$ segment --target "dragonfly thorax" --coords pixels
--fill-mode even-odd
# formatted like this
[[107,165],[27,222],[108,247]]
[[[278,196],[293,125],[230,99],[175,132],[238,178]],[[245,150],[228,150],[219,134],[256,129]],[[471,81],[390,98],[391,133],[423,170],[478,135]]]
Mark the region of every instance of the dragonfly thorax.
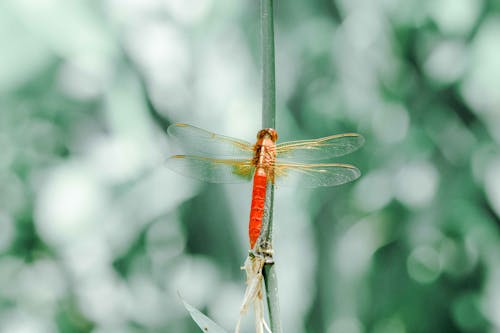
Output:
[[267,171],[272,171],[274,166],[276,158],[276,147],[275,143],[271,138],[267,136],[258,140],[254,147],[254,155],[252,163],[257,168],[261,168]]

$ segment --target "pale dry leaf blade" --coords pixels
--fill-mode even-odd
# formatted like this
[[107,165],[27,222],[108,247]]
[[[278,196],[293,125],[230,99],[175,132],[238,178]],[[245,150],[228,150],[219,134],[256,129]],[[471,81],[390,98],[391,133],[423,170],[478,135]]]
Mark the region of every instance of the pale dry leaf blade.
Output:
[[222,328],[212,320],[201,312],[188,303],[179,295],[179,297],[183,303],[184,306],[189,313],[191,317],[200,328],[202,332],[213,333],[229,333]]

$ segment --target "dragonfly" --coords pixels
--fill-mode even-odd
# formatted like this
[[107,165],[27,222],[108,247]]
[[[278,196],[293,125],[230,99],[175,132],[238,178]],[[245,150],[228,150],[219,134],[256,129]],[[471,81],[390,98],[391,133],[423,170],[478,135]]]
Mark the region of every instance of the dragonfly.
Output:
[[257,134],[257,139],[255,145],[243,140],[217,134],[188,124],[176,123],[169,126],[167,130],[168,135],[175,140],[188,155],[172,155],[167,161],[167,167],[179,174],[203,181],[214,183],[239,183],[253,180],[253,184],[249,223],[249,236],[250,248],[253,249],[260,234],[262,223],[266,197],[266,191],[268,184],[274,184],[278,186],[295,184],[300,187],[313,188],[323,186],[336,186],[350,182],[360,177],[360,170],[353,165],[338,163],[304,163],[342,156],[351,153],[363,145],[364,139],[360,134],[354,133],[339,134],[311,140],[301,140],[277,143],[278,135],[276,129],[268,128],[260,130]]

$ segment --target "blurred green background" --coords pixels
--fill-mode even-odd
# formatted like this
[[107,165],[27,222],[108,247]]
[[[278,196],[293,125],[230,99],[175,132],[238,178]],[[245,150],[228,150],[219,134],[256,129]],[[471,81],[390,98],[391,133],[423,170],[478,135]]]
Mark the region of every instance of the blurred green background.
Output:
[[[172,122],[182,121],[219,133],[252,141],[260,125],[259,3],[255,0],[1,0],[0,13],[0,333],[90,332],[94,333],[199,332],[176,297],[178,293],[230,331],[234,327],[244,291],[244,272],[239,271],[248,250],[247,229],[251,185],[211,185],[183,178],[163,167],[173,148],[164,130]],[[350,0],[276,1],[277,94],[278,98],[277,128],[282,141],[318,137],[356,130],[367,138],[365,148],[340,160],[353,163],[363,171],[363,177],[350,185],[312,190],[278,188],[275,205],[275,246],[284,332],[325,333],[500,332],[500,148],[500,2],[496,0]],[[251,314],[245,322],[246,332],[252,332]]]

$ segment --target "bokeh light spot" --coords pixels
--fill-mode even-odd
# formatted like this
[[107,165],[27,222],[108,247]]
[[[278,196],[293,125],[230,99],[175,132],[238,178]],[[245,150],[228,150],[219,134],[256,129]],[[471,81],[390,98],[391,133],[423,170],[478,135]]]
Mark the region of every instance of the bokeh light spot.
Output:
[[435,0],[430,3],[430,13],[438,25],[441,30],[445,33],[459,35],[463,35],[470,31],[480,12],[483,1],[479,0]]
[[436,280],[439,276],[441,271],[441,267],[438,252],[431,247],[427,246],[419,246],[411,252],[408,258],[407,263],[407,268],[409,276],[416,281],[420,283],[430,283]]
[[193,24],[197,23],[204,18],[212,7],[212,0],[163,0],[165,4],[172,14],[174,18],[185,24]]
[[424,161],[403,166],[397,174],[395,184],[396,198],[408,206],[414,208],[420,208],[430,203],[436,193],[438,186],[439,176],[434,166],[428,162]]
[[0,212],[0,253],[8,249],[14,239],[15,235],[14,223],[11,217],[5,214]]
[[350,317],[344,317],[340,318],[334,319],[330,326],[328,330],[328,333],[361,333],[365,330],[364,329],[361,322],[356,318]]
[[392,104],[385,104],[374,111],[373,122],[373,131],[380,141],[390,144],[399,142],[405,138],[407,134],[410,123],[408,112],[402,105]]
[[391,176],[383,170],[371,172],[363,176],[356,184],[354,196],[358,206],[362,209],[369,212],[378,210],[389,204],[393,197],[393,193]]
[[474,293],[466,293],[456,298],[452,304],[452,316],[454,321],[458,326],[467,331],[482,331],[487,324],[486,320],[481,312],[481,300],[479,295]]
[[485,185],[485,190],[488,200],[491,204],[493,209],[498,217],[500,214],[500,157],[492,161],[488,166],[485,175],[484,183]]
[[465,43],[459,40],[450,40],[448,41],[444,41],[439,43],[435,46],[424,64],[424,69],[429,76],[433,79],[443,83],[450,83],[455,81],[461,77],[465,70],[467,62],[467,47]]
[[407,331],[404,322],[398,317],[390,317],[392,318],[387,318],[382,320],[375,324],[375,326],[372,332],[373,333],[406,333]]
[[93,229],[99,222],[99,214],[105,203],[106,196],[100,184],[94,179],[92,175],[80,167],[70,164],[54,171],[53,173],[49,175],[45,184],[40,191],[36,209],[36,225],[40,234],[48,243],[56,245],[68,244],[93,231]]

